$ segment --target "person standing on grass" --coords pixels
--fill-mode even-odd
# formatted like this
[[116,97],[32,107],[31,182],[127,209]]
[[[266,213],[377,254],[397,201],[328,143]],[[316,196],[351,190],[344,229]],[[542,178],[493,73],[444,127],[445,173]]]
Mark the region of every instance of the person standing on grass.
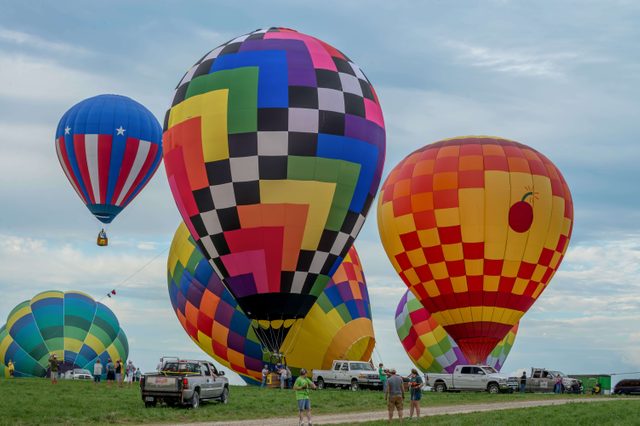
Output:
[[106,365],[106,377],[107,385],[110,387],[113,382],[115,381],[116,377],[115,370],[115,366],[111,359],[108,359],[108,361]]
[[103,370],[103,367],[100,361],[100,359],[97,359],[94,365],[93,372],[94,383],[96,384],[100,383]]
[[280,377],[280,387],[281,389],[285,389],[286,388],[287,376],[287,370],[285,367],[281,367],[279,371]]
[[115,377],[117,385],[121,387],[122,385],[122,381],[123,365],[122,360],[117,360],[115,367]]
[[420,417],[420,403],[422,392],[423,381],[416,368],[411,369],[411,374],[409,378],[410,400],[410,418],[411,420],[415,409],[417,419],[421,418]]
[[525,393],[526,387],[526,383],[527,379],[526,375],[526,371],[523,371],[522,375],[520,379],[520,393]]
[[8,370],[10,378],[13,378],[15,374],[15,367],[13,362],[12,359],[10,359],[7,365]]
[[559,394],[563,393],[562,392],[562,379],[560,375],[556,375],[556,376],[554,388],[554,393]]
[[391,375],[387,380],[387,386],[385,396],[386,401],[387,399],[388,411],[388,418],[390,422],[393,418],[394,409],[397,410],[399,419],[402,423],[403,417],[403,412],[404,390],[403,381],[401,377],[397,375],[395,369],[390,369],[389,371]]
[[293,384],[293,378],[292,373],[289,367],[287,366],[286,365],[287,379],[287,388],[292,388]]
[[136,369],[131,360],[129,360],[126,367],[126,381],[129,385],[133,384],[135,371]]
[[296,380],[293,387],[294,388],[299,411],[299,425],[303,426],[303,413],[306,414],[307,421],[309,426],[312,426],[311,413],[311,409],[309,395],[309,389],[316,389],[316,386],[311,379],[307,377],[307,370],[303,368],[300,371],[300,375]]
[[49,359],[51,384],[58,384],[59,364],[60,364],[57,358],[57,354],[53,354]]
[[135,380],[136,382],[140,382],[141,375],[141,371],[140,368],[137,368],[135,372]]
[[379,363],[378,374],[379,374],[379,378],[382,384],[382,389],[384,394],[386,394],[387,376],[385,371],[383,367],[383,363]]
[[265,364],[263,369],[262,370],[262,377],[261,388],[263,388],[266,386],[267,382],[267,378],[269,374],[269,370],[267,365]]

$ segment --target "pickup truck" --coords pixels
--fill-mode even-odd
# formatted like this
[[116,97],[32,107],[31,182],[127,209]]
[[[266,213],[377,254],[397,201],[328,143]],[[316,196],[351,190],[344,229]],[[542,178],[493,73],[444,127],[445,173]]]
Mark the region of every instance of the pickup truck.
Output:
[[513,392],[515,384],[510,383],[508,376],[500,373],[490,366],[484,365],[457,365],[453,373],[429,373],[425,374],[425,384],[437,392],[465,390],[470,391],[486,391],[493,394],[501,392]]
[[334,360],[330,370],[313,370],[312,379],[320,390],[328,386],[348,387],[353,391],[357,391],[360,387],[377,388],[381,388],[382,384],[377,371],[370,363],[360,361]]
[[562,372],[540,368],[532,368],[530,374],[527,375],[527,380],[525,390],[529,392],[553,392],[556,379],[558,375],[562,378],[563,388],[563,393],[580,393],[582,384],[579,380],[569,377]]
[[146,407],[154,407],[159,402],[163,402],[171,406],[176,405],[188,405],[194,408],[198,408],[202,400],[218,400],[223,403],[227,403],[229,396],[229,387],[228,380],[224,375],[224,371],[218,371],[214,365],[208,361],[190,360],[165,361],[160,372],[146,373],[142,376],[140,383],[141,395]]

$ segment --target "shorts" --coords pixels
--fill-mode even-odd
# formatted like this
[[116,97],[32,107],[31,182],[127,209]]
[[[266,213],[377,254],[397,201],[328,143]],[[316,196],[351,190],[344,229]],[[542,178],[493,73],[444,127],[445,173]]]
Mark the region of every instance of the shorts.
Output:
[[58,372],[57,371],[55,371],[50,372],[50,378],[53,380],[57,380],[59,376]]
[[299,412],[300,411],[310,410],[310,399],[299,399],[301,400],[297,400]]
[[122,377],[121,373],[116,373],[115,375],[115,379],[118,383],[120,382]]
[[107,375],[106,380],[109,381],[114,381],[116,377],[114,372],[107,372]]
[[395,407],[398,411],[403,409],[403,397],[399,395],[394,395],[396,396],[390,396],[388,402],[388,407],[389,411],[393,411]]
[[411,401],[420,401],[421,399],[422,393],[421,391],[417,392],[414,391],[411,395]]
[[94,382],[99,383],[101,380],[101,375],[97,374],[96,374],[92,377],[94,378]]

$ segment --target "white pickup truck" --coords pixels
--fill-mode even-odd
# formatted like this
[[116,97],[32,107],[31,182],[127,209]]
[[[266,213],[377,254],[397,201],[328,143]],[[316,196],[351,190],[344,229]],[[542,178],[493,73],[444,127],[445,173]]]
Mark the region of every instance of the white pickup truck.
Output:
[[356,391],[362,387],[375,388],[380,388],[382,384],[377,371],[370,363],[361,361],[333,360],[332,370],[313,370],[312,378],[319,390],[329,386],[349,387],[351,390]]
[[431,387],[435,392],[454,391],[462,390],[471,391],[486,391],[493,394],[501,392],[512,392],[516,383],[509,383],[509,377],[496,371],[494,368],[484,365],[457,365],[453,373],[427,373],[425,376],[426,385]]

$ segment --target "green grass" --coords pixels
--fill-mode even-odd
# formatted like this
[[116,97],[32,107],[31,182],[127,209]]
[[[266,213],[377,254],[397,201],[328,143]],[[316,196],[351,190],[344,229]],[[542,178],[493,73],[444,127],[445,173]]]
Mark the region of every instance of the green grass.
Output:
[[[297,410],[294,394],[292,390],[266,389],[262,390],[256,387],[231,387],[229,404],[224,405],[215,402],[203,404],[198,410],[160,406],[146,409],[141,399],[138,386],[108,388],[104,383],[96,387],[91,382],[63,381],[54,386],[44,379],[0,379],[0,424],[14,425],[27,424],[102,424],[113,423],[126,424],[213,421],[296,416]],[[364,411],[380,411],[386,408],[381,391],[364,390],[357,392],[334,389],[313,392],[311,396],[314,415]],[[422,402],[423,407],[436,406],[501,402],[528,399],[554,399],[558,396],[541,394],[490,395],[486,393],[425,393]],[[578,398],[592,398],[585,396],[572,396]],[[550,406],[542,410],[551,410]]]
[[[640,401],[636,400],[618,400],[610,402],[600,402],[584,404],[570,404],[530,408],[504,410],[490,412],[422,417],[419,421],[409,421],[405,420],[405,424],[412,425],[439,425],[468,426],[489,425],[493,426],[500,425],[573,425],[639,425]],[[387,425],[387,421],[359,423],[361,425]],[[428,412],[429,407],[423,407],[424,412]],[[399,424],[396,416],[394,423]],[[406,409],[405,415],[409,413]]]

